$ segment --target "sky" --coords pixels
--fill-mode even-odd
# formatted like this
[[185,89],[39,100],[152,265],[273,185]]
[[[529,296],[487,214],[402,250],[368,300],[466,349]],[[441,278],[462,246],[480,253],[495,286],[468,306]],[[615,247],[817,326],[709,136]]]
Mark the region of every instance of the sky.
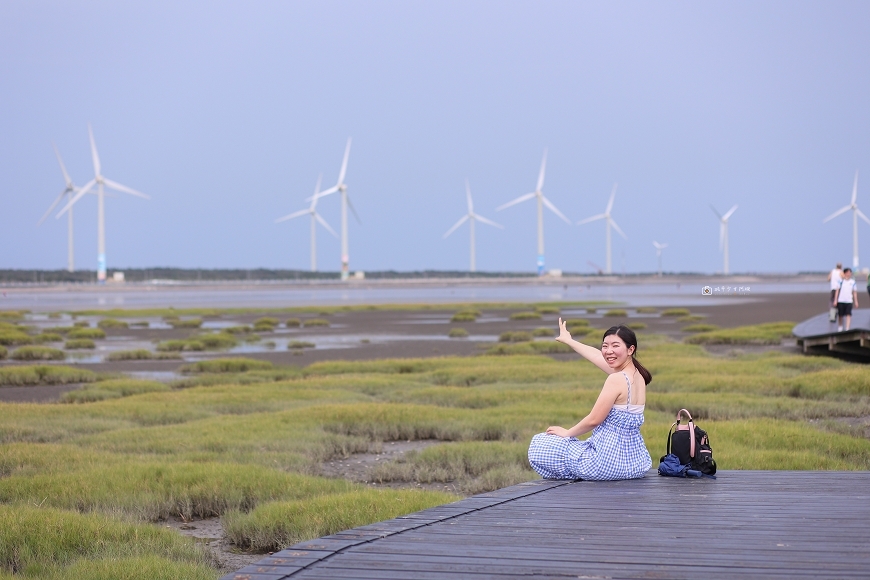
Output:
[[[108,267],[309,268],[309,219],[274,224],[275,219],[305,207],[320,174],[325,188],[336,183],[347,137],[353,137],[346,182],[361,223],[349,219],[350,270],[464,270],[470,265],[467,224],[445,239],[441,236],[466,212],[465,179],[470,183],[475,211],[505,227],[477,226],[477,270],[534,272],[536,259],[536,208],[532,200],[497,212],[496,207],[535,189],[543,152],[548,150],[544,195],[572,221],[570,226],[548,211],[544,217],[547,268],[590,273],[605,262],[605,224],[576,222],[604,211],[615,182],[618,186],[612,216],[628,239],[613,234],[613,270],[617,273],[653,272],[658,268],[653,240],[668,244],[662,255],[665,271],[715,273],[723,270],[717,216],[738,204],[729,224],[730,271],[781,273],[828,270],[836,261],[852,262],[852,214],[822,224],[822,219],[850,203],[855,172],[859,171],[858,206],[870,209],[870,52],[870,2],[559,2],[469,1],[408,2],[6,1],[0,8],[0,268],[60,269],[66,267],[66,218],[36,223],[64,186],[51,144],[55,142],[77,186],[93,178],[87,129],[92,124],[104,176],[152,196],[149,201],[123,194],[105,200]],[[97,261],[96,196],[86,195],[75,207],[75,266],[93,270]],[[318,267],[336,272],[340,265],[340,242],[318,225]],[[323,198],[317,207],[332,228],[340,229],[338,196]],[[859,222],[861,266],[870,265],[870,225]]]

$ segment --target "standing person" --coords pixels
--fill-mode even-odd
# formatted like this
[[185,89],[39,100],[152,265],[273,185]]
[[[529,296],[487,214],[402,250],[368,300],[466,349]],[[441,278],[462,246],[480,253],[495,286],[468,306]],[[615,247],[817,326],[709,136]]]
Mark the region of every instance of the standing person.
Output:
[[[646,388],[653,378],[636,358],[637,342],[635,333],[624,325],[614,326],[605,332],[600,350],[574,340],[560,317],[559,322],[560,333],[556,340],[569,346],[608,375],[596,402],[587,416],[570,429],[554,425],[532,438],[528,454],[529,462],[537,473],[547,479],[620,480],[643,477],[651,466],[651,459],[640,432],[640,427],[643,423]],[[590,431],[592,435],[583,442],[575,438]]]
[[841,282],[843,276],[842,265],[841,263],[837,263],[835,268],[830,271],[826,279],[830,282],[830,307],[836,308],[837,303],[835,298],[836,292],[839,288],[840,280]]
[[837,290],[834,299],[837,305],[838,314],[839,318],[838,331],[849,330],[851,323],[851,315],[853,307],[858,309],[858,298],[855,281],[852,277],[852,270],[846,267],[843,271],[843,277]]

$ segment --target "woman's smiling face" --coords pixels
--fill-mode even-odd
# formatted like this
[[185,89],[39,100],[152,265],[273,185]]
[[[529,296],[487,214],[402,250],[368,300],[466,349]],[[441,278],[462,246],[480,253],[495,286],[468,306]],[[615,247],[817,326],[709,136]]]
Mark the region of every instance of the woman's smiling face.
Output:
[[602,343],[601,350],[603,356],[607,364],[612,368],[620,368],[630,359],[634,349],[633,347],[627,347],[624,341],[618,335],[614,334],[605,337]]

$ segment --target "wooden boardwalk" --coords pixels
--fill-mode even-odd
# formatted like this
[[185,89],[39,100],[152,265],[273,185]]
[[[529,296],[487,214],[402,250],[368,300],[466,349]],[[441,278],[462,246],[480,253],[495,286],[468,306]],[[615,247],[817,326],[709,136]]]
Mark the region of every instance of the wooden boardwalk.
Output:
[[467,578],[681,578],[870,578],[870,472],[812,472],[723,471],[717,480],[662,478],[653,472],[643,479],[617,482],[536,481],[486,493],[465,500],[299,544],[227,576],[225,580],[332,579],[392,579],[425,580]]

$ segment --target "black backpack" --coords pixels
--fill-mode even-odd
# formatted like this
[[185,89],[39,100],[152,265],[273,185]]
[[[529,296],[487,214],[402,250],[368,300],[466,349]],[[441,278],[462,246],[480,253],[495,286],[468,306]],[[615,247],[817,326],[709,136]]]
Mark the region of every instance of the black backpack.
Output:
[[[681,409],[677,414],[677,419],[669,431],[667,442],[667,454],[674,454],[679,460],[681,465],[686,466],[690,469],[698,471],[705,475],[715,475],[717,468],[716,463],[713,457],[707,433],[699,427],[695,425],[689,412],[685,409]],[[682,413],[686,414],[687,420],[685,424],[681,423]],[[664,457],[660,460],[664,462]]]

